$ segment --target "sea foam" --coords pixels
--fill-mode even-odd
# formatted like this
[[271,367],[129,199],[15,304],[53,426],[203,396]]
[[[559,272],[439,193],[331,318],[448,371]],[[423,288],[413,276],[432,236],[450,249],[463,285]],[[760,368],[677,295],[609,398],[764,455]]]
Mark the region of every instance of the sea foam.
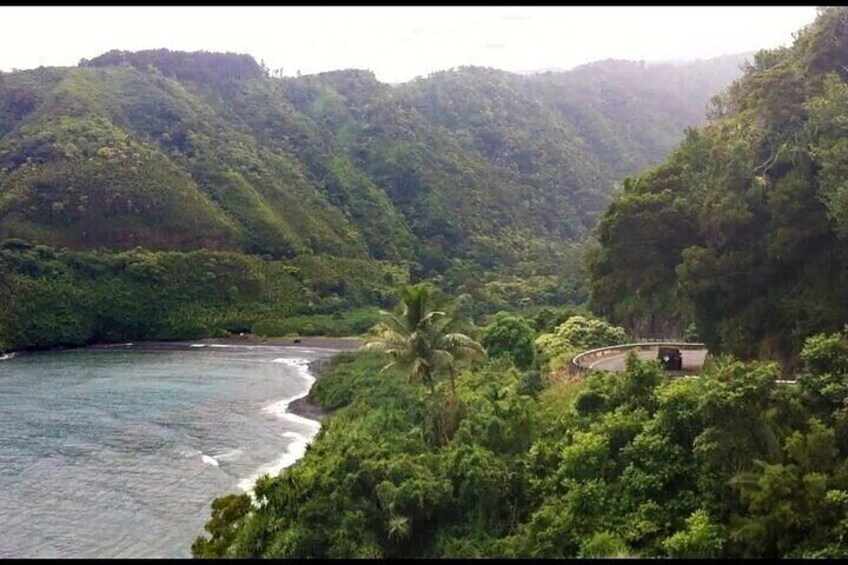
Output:
[[290,431],[285,432],[281,435],[291,440],[288,445],[285,452],[275,461],[258,469],[251,477],[239,480],[238,487],[252,495],[253,488],[257,479],[266,474],[276,476],[285,468],[293,464],[304,455],[307,446],[321,428],[320,422],[302,417],[288,412],[288,406],[294,401],[306,397],[315,379],[309,372],[308,359],[277,358],[271,362],[287,365],[296,369],[296,374],[307,382],[305,392],[273,403],[263,408],[263,412],[269,413],[281,419],[308,427],[309,431],[305,433]]

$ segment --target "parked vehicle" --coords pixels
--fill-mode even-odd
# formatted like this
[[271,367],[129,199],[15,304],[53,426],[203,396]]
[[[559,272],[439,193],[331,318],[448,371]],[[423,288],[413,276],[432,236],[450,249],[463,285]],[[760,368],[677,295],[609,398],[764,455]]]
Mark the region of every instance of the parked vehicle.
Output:
[[680,349],[671,347],[659,347],[657,359],[661,362],[665,370],[682,370],[682,355]]

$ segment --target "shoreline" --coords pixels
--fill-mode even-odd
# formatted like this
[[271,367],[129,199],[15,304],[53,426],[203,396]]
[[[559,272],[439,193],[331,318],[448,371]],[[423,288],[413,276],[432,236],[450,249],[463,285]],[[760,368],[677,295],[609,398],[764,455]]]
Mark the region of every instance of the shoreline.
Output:
[[[298,395],[290,400],[284,399],[266,406],[262,411],[274,413],[278,418],[304,420],[314,426],[314,431],[307,435],[294,432],[283,433],[293,439],[279,459],[267,465],[260,467],[256,474],[239,481],[238,486],[255,501],[254,487],[258,477],[265,475],[278,476],[286,469],[299,461],[322,428],[322,422],[327,413],[320,405],[312,400],[312,391],[322,374],[340,352],[360,349],[365,341],[359,338],[333,338],[316,336],[300,338],[261,338],[250,335],[243,335],[224,338],[212,338],[199,341],[189,345],[221,346],[272,347],[319,349],[331,350],[332,354],[328,357],[304,359],[299,363],[288,359],[278,359],[274,361],[302,368],[302,375],[311,381],[304,393]],[[275,406],[279,406],[283,409],[278,412]]]
[[[359,337],[336,337],[314,336],[265,338],[249,334],[245,335],[203,339],[164,341],[158,340],[127,342],[99,343],[75,347],[60,347],[31,351],[29,353],[43,353],[78,350],[102,350],[132,348],[143,348],[168,350],[179,349],[189,350],[211,346],[279,347],[296,349],[320,349],[333,351],[330,356],[314,358],[306,360],[305,371],[312,380],[304,394],[288,402],[282,417],[286,414],[314,422],[317,428],[316,433],[306,439],[304,447],[312,442],[315,435],[320,431],[323,419],[328,413],[316,402],[312,399],[312,389],[332,362],[336,355],[342,352],[360,349],[364,343],[364,339]],[[0,355],[0,361],[18,356],[21,352],[12,351]],[[302,452],[282,467],[285,468],[295,463],[302,457]],[[294,455],[289,449],[282,457]]]
[[[312,348],[321,348],[332,349],[341,351],[358,349],[364,343],[364,339],[355,336],[347,337],[308,336],[288,337],[262,337],[249,334],[241,336],[232,336],[217,338],[204,338],[196,340],[181,340],[173,342],[155,342],[159,343],[188,343],[186,342],[221,345],[251,345],[284,346]],[[142,344],[147,342],[137,342]]]
[[323,373],[332,361],[334,356],[330,358],[314,359],[308,362],[307,369],[309,373],[314,379],[307,393],[304,397],[293,400],[289,405],[287,411],[298,416],[316,421],[320,424],[327,413],[323,408],[312,399],[312,389],[318,381]]
[[[296,416],[316,421],[319,425],[327,413],[323,408],[312,399],[312,389],[337,353],[360,349],[364,343],[363,338],[353,336],[345,337],[312,336],[294,337],[262,337],[251,334],[214,338],[206,338],[193,341],[183,340],[176,342],[138,342],[138,345],[167,343],[172,344],[236,345],[312,348],[321,349],[331,349],[335,351],[333,357],[308,360],[307,371],[314,379],[305,396],[291,401],[286,411]],[[89,347],[115,347],[115,345],[101,345]]]
[[[262,337],[249,334],[233,336],[192,340],[183,339],[170,341],[154,340],[144,340],[132,342],[99,343],[79,346],[62,347],[34,350],[10,351],[0,355],[0,361],[11,359],[25,353],[45,353],[92,349],[98,350],[131,347],[161,348],[166,349],[175,347],[188,348],[199,345],[212,345],[290,347],[322,349],[330,349],[337,353],[356,350],[362,347],[365,339],[354,336],[339,337],[317,336],[289,337]],[[313,401],[311,396],[312,388],[335,356],[308,360],[307,371],[315,379],[304,397],[293,400],[290,404],[287,411],[294,415],[313,420],[320,423],[326,414],[322,407]]]
[[306,395],[290,402],[286,411],[296,416],[316,421],[319,425],[327,413],[323,408],[312,399],[312,389],[337,353],[360,349],[364,343],[364,339],[357,337],[337,337],[315,336],[291,337],[277,337],[267,338],[248,334],[241,336],[230,336],[222,338],[206,338],[192,342],[210,345],[249,345],[330,349],[336,352],[332,357],[308,360],[307,371],[314,380],[308,390]]
[[212,337],[194,339],[160,340],[140,340],[129,342],[106,342],[64,346],[60,345],[42,348],[8,350],[0,354],[0,360],[8,360],[20,355],[27,354],[47,353],[91,349],[108,349],[126,347],[142,347],[161,348],[188,346],[192,344],[215,345],[231,345],[293,347],[328,349],[340,351],[356,350],[363,345],[365,339],[355,336],[335,337],[321,336],[263,337],[248,334],[240,336]]
[[[270,412],[282,419],[295,419],[304,420],[315,427],[314,431],[306,436],[296,432],[285,432],[282,436],[288,436],[296,440],[289,444],[280,458],[267,465],[260,467],[257,473],[239,481],[238,486],[244,491],[255,501],[254,487],[258,478],[264,475],[279,476],[283,470],[297,463],[303,456],[308,447],[322,428],[322,420],[327,414],[321,406],[311,400],[312,389],[319,379],[324,370],[331,364],[334,357],[343,350],[335,349],[333,356],[308,360],[304,359],[278,359],[274,362],[283,362],[290,366],[304,368],[302,375],[311,381],[306,391],[289,400],[285,399],[272,403],[264,408],[262,412]],[[310,347],[304,343],[303,347]]]

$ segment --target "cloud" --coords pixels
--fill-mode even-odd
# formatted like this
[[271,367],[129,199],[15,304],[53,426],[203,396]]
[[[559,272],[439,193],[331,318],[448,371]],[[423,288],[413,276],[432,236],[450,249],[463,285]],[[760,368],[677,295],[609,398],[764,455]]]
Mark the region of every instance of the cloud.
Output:
[[77,64],[80,58],[92,58],[111,49],[165,48],[169,49],[246,52],[273,68],[321,70],[372,67],[380,80],[396,82],[470,62],[497,68],[565,68],[607,58],[655,60],[707,58],[718,55],[774,47],[791,41],[791,34],[815,18],[814,6],[789,8],[739,7],[514,7],[226,7],[71,7],[0,7],[0,20],[11,23],[0,34],[0,69]]

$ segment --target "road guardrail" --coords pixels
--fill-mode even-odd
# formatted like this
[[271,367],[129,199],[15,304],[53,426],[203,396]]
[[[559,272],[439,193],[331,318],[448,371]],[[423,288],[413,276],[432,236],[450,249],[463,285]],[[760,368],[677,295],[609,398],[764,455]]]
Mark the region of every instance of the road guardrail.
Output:
[[581,371],[587,371],[591,368],[588,362],[595,361],[608,356],[632,350],[645,350],[660,346],[676,347],[680,349],[706,349],[705,343],[691,342],[657,340],[655,341],[647,341],[609,346],[589,350],[576,355],[572,360],[572,366]]

